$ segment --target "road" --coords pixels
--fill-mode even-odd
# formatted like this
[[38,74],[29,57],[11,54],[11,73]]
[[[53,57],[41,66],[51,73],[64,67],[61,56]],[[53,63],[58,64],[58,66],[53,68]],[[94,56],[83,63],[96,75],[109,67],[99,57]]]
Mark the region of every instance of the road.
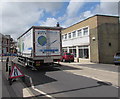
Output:
[[[118,88],[115,87],[110,84],[108,85],[104,85],[104,83],[99,83],[98,80],[95,80],[84,76],[78,75],[76,75],[72,73],[67,71],[68,70],[75,70],[82,71],[82,69],[80,69],[73,67],[65,66],[63,65],[59,67],[50,68],[46,68],[39,71],[33,71],[29,68],[26,68],[17,63],[17,65],[20,69],[26,76],[26,82],[24,83],[19,79],[15,82],[13,82],[12,86],[8,86],[10,87],[13,93],[10,93],[16,95],[12,97],[34,97],[38,98],[46,96],[45,97],[53,98],[52,99],[60,97],[97,97],[118,97]],[[7,94],[3,94],[3,97],[7,96],[5,95]],[[4,83],[7,82],[4,78]],[[4,66],[3,69],[5,69]],[[5,71],[4,72],[5,74]]]

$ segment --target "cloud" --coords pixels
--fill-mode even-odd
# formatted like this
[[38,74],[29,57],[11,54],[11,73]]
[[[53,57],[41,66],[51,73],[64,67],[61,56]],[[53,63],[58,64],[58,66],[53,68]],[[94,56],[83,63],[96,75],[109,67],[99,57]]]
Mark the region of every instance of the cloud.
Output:
[[[2,20],[2,32],[5,34],[11,34],[16,35],[16,34],[20,35],[25,32],[26,27],[28,27],[35,23],[35,22],[39,20],[39,18],[43,16],[44,12],[43,14],[43,10],[37,10],[34,6],[33,9],[30,7],[33,7],[28,5],[30,4],[15,3],[6,3],[6,5],[3,10],[2,17],[3,15]],[[29,7],[24,7],[27,6]]]
[[50,17],[45,20],[44,22],[39,22],[43,25],[48,26],[52,25],[50,26],[56,26],[54,25],[58,22],[62,23],[63,28],[64,27],[69,26],[74,23],[80,18],[76,17],[78,13],[80,8],[82,8],[85,3],[84,0],[81,0],[84,2],[74,2],[74,0],[70,0],[70,1],[66,9],[63,10],[65,10],[65,14],[62,16],[57,17],[59,18],[50,18]]
[[96,6],[96,8],[92,13],[102,14],[111,15],[118,15],[118,2],[104,2],[101,0],[100,4]]
[[[83,9],[87,6],[83,6],[87,3],[85,2],[87,1],[83,0],[79,2],[74,2],[74,0],[70,0],[70,2],[68,2],[67,7],[63,8],[61,8],[63,4],[63,2],[30,2],[32,3],[27,2],[21,3],[23,2],[14,2],[12,3],[4,2],[1,4],[0,5],[0,9],[2,9],[2,15],[0,12],[0,23],[2,20],[2,24],[0,24],[0,27],[2,27],[0,31],[3,31],[0,33],[7,34],[13,34],[11,35],[15,38],[22,34],[23,33],[33,25],[39,24],[37,25],[52,26],[56,26],[56,22],[60,22],[60,26],[67,27],[86,18],[96,14],[101,14],[114,15],[118,15],[118,2],[106,2],[102,1],[98,4],[91,7],[93,8],[84,11],[84,12],[81,13],[82,9]],[[59,16],[59,14],[61,10],[59,11],[60,8],[64,10],[65,10],[63,14],[64,15]],[[44,19],[45,21],[42,20]]]
[[98,14],[109,15],[114,16],[118,15],[118,2],[112,2],[114,1],[110,2],[106,2],[102,0],[100,1],[102,2],[98,2],[100,3],[93,6],[92,5],[90,9],[85,11],[86,12],[79,13],[79,10],[81,10],[86,7],[83,5],[87,2],[81,3],[83,2],[80,2],[76,4],[76,2],[70,2],[67,8],[67,12],[68,10],[67,14],[66,14],[62,17],[58,18],[61,20],[65,20],[64,21],[62,25],[67,27],[83,20],[94,15]]
[[93,15],[91,11],[86,11],[83,13],[83,17],[87,18]]
[[1,4],[2,10],[2,17],[0,17],[1,20],[2,18],[2,27],[0,31],[2,31],[3,34],[9,34],[13,36],[11,37],[15,37],[15,38],[21,35],[22,34],[33,25],[34,25],[46,14],[44,13],[48,13],[55,14],[57,10],[61,7],[62,3],[58,3],[54,2],[55,3],[37,2],[38,3],[34,2],[31,3],[27,2],[23,2],[25,3],[19,2],[4,2]]
[[70,0],[70,1],[66,9],[66,13],[62,16],[58,18],[58,22],[59,20],[61,22],[63,27],[67,27],[75,23],[80,21],[79,10],[82,9],[82,8],[86,2],[84,1],[86,0],[82,0],[79,2],[75,2],[74,0]]
[[53,18],[47,18],[46,21],[42,22],[41,23],[40,21],[41,25],[46,26],[56,26],[57,22],[58,22],[57,19]]
[[74,0],[71,0],[69,3],[69,4],[67,8],[67,15],[68,17],[72,17],[76,16],[80,8],[82,8],[85,3],[83,0],[82,1],[84,2],[74,2]]

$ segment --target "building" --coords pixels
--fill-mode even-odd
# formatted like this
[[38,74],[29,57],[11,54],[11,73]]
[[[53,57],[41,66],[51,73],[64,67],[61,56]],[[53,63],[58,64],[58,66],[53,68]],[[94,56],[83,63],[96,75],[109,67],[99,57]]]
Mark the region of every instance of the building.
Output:
[[[2,54],[13,53],[13,47],[15,47],[14,44],[15,46],[15,42],[13,42],[13,40],[10,35],[4,35],[0,33],[0,54]],[[11,51],[11,49],[12,49],[12,50]]]
[[10,36],[6,36],[0,33],[0,50],[1,48],[0,54],[5,54],[9,52],[10,52]]
[[76,61],[80,61],[78,62],[84,61],[88,61],[100,63],[113,63],[113,58],[114,54],[118,51],[120,51],[120,34],[118,31],[119,21],[119,17],[115,16],[98,15],[94,15],[94,16],[88,18],[69,27],[62,30],[62,43],[63,51],[66,51],[74,54]]

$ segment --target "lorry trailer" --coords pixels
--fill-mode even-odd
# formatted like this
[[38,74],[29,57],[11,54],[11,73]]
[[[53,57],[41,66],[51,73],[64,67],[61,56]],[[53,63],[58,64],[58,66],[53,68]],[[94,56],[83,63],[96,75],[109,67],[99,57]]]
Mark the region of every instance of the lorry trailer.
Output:
[[[61,58],[62,51],[61,34],[61,29],[63,28],[59,27],[54,27],[38,26],[33,26],[29,29],[19,37],[18,37],[17,41],[18,39],[18,61],[22,63],[23,64],[25,65],[23,66],[29,66],[33,68],[38,68],[42,67],[43,64],[47,64],[51,64],[60,60]],[[45,66],[47,65],[43,65]]]

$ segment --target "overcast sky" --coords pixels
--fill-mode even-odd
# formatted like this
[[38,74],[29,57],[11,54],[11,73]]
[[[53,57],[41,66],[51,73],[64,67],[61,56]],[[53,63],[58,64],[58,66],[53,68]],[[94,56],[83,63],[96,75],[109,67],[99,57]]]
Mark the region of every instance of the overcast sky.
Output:
[[98,0],[93,2],[84,2],[87,0],[82,0],[82,2],[73,2],[76,0],[70,0],[67,2],[8,2],[7,1],[5,2],[0,2],[0,33],[10,35],[14,38],[16,39],[17,38],[33,25],[42,26],[56,26],[56,23],[59,22],[61,27],[67,27],[78,22],[96,14],[102,14],[107,15],[118,16],[118,2],[115,2],[117,0],[113,0],[114,2],[106,2],[102,0]]

